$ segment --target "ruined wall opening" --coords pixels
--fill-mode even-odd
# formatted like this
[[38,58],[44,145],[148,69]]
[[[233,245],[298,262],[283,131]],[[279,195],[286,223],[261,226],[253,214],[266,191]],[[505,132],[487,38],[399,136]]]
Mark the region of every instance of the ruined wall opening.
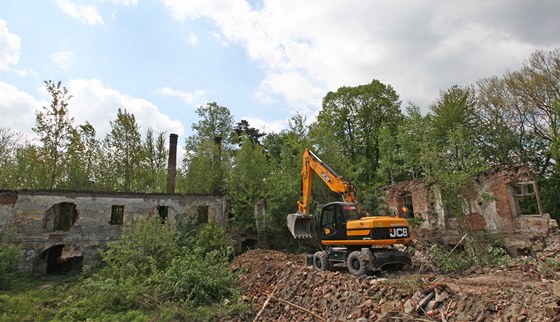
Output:
[[77,222],[78,214],[75,203],[63,202],[54,205],[46,211],[44,226],[45,230],[50,232],[55,231],[67,231]]
[[209,208],[207,205],[197,206],[197,223],[208,223]]
[[401,199],[402,205],[401,209],[402,213],[399,215],[404,218],[414,218],[414,210],[412,198],[412,194],[410,192],[406,192],[402,194],[402,201]]
[[258,244],[258,240],[249,238],[242,240],[241,245],[242,251],[245,251],[252,250],[256,249]]
[[162,224],[165,223],[168,217],[168,210],[169,212],[168,206],[158,206],[157,209],[157,215],[159,219]]
[[111,213],[110,222],[108,222],[112,225],[121,225],[123,224],[124,212],[124,206],[122,205],[114,205],[113,204]]
[[77,274],[82,271],[83,263],[83,257],[81,253],[69,251],[70,252],[64,252],[65,245],[56,245],[49,248],[42,253],[41,258],[46,264],[46,269],[45,273],[48,275],[73,275]]
[[518,183],[514,183],[509,186],[510,195],[513,199],[514,207],[514,213],[517,215],[531,215],[540,214],[539,203],[538,196],[536,192],[537,190],[534,182],[520,182]]

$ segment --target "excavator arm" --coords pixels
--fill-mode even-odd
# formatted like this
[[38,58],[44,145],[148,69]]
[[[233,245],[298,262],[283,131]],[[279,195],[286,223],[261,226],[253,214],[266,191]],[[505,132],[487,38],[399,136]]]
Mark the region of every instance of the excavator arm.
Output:
[[315,172],[332,191],[341,194],[343,202],[355,203],[359,214],[361,210],[357,199],[355,186],[345,180],[314,154],[306,148],[303,155],[303,159],[301,176],[302,184],[301,198],[298,202],[298,212],[293,214],[289,214],[287,218],[287,224],[290,231],[295,238],[310,238],[311,215],[309,213],[309,208],[313,178]]

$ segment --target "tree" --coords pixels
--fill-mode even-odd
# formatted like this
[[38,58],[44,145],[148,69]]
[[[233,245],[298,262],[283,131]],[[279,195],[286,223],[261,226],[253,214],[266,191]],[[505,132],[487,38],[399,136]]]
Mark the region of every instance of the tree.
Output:
[[49,185],[49,169],[43,165],[43,161],[40,148],[35,145],[27,143],[17,148],[16,157],[15,189],[42,189]]
[[165,132],[161,132],[155,135],[152,128],[149,128],[147,132],[143,145],[143,150],[144,148],[146,158],[141,168],[142,175],[140,177],[142,190],[148,192],[166,192],[166,164],[168,156],[168,151],[166,143]]
[[197,113],[200,118],[198,122],[192,124],[192,128],[195,133],[187,138],[185,145],[185,154],[182,166],[182,171],[184,178],[183,182],[179,183],[181,188],[192,193],[221,193],[225,191],[225,179],[231,151],[231,134],[233,130],[233,118],[228,108],[213,102],[197,109]]
[[126,109],[122,110],[119,107],[116,120],[110,122],[111,126],[111,130],[105,138],[103,147],[108,167],[106,170],[111,171],[111,176],[105,179],[112,182],[113,188],[118,191],[124,191],[128,192],[134,189],[141,164],[145,157],[141,142],[141,137],[137,123],[133,114],[128,113]]
[[[560,101],[560,49],[556,49],[551,51],[544,51],[540,50],[533,53],[528,60],[520,70],[506,74],[505,79],[509,91],[519,100],[520,104],[515,106],[517,113],[522,116],[523,124],[529,130],[537,137],[543,140],[551,147],[554,142],[558,142],[560,114],[555,108],[555,104]],[[544,174],[553,163],[552,156],[550,154],[546,161],[539,170],[539,173]]]
[[17,167],[16,160],[16,156],[17,150],[20,145],[19,142],[22,135],[5,128],[0,128],[0,189],[16,189],[15,183],[16,167]]
[[68,149],[66,165],[67,173],[67,178],[66,187],[72,189],[93,189],[95,181],[95,173],[101,151],[99,142],[96,138],[96,132],[94,128],[87,120],[86,123],[77,127],[71,131],[70,144]]
[[266,211],[260,214],[254,208],[263,201],[267,193],[267,178],[269,174],[268,166],[264,150],[260,145],[254,144],[251,138],[242,138],[240,149],[236,152],[231,172],[228,178],[228,189],[232,204],[231,211],[233,222],[247,231],[256,232],[262,235],[267,224],[267,216]]
[[440,97],[432,106],[430,118],[428,136],[424,137],[427,143],[423,145],[422,158],[423,171],[427,183],[432,187],[436,188],[436,192],[440,193],[447,216],[457,218],[462,232],[469,234],[467,242],[467,249],[473,257],[484,251],[485,247],[474,234],[468,221],[471,216],[464,216],[473,212],[469,200],[469,196],[472,178],[488,167],[480,157],[479,146],[475,143],[479,142],[476,118],[476,99],[472,89],[454,86],[441,93]]
[[397,143],[397,138],[385,125],[380,129],[379,136],[379,146],[380,154],[379,165],[377,169],[377,174],[379,179],[375,181],[377,185],[389,183],[393,184],[400,179],[403,179],[402,174],[403,170],[402,161],[400,153],[400,149]]
[[426,143],[425,139],[428,135],[429,127],[428,122],[429,122],[428,118],[422,115],[418,106],[412,105],[407,107],[407,112],[404,121],[398,126],[397,143],[401,150],[401,157],[403,168],[402,170],[406,175],[408,179],[418,179],[422,174],[422,169],[421,162],[423,147]]
[[335,92],[330,92],[324,97],[321,111],[312,127],[310,136],[318,148],[316,152],[341,175],[356,185],[360,193],[371,192],[371,183],[374,181],[380,158],[379,133],[384,126],[392,135],[396,135],[396,128],[402,120],[399,97],[390,85],[386,85],[374,79],[371,83],[354,87],[341,87]]
[[253,144],[261,144],[260,139],[267,134],[260,132],[260,130],[250,126],[248,120],[242,120],[236,124],[233,134],[232,139],[233,143],[238,144],[240,148],[244,137],[248,138]]
[[49,107],[43,107],[42,111],[36,113],[36,126],[32,129],[38,136],[41,143],[42,143],[41,154],[44,164],[49,169],[49,182],[47,188],[51,189],[55,187],[62,172],[62,166],[64,163],[64,156],[69,146],[73,120],[69,115],[68,108],[68,102],[72,97],[60,81],[56,83],[49,80],[44,82],[48,93],[53,97]]

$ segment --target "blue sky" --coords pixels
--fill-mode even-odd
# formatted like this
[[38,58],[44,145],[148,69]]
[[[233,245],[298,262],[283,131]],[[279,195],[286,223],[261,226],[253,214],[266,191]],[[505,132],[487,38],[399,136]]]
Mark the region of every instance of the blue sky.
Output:
[[322,96],[341,87],[368,83],[374,78],[394,87],[403,102],[403,108],[411,101],[426,111],[441,91],[455,84],[471,84],[479,79],[519,68],[534,50],[560,48],[560,2],[555,0],[427,1],[382,1],[212,0],[198,1],[176,0],[0,0],[0,126],[32,136],[36,110],[49,103],[43,84],[44,80],[62,81],[72,94],[69,109],[77,125],[89,120],[102,138],[119,108],[125,108],[136,116],[143,133],[149,126],[158,131],[178,133],[182,140],[191,133],[191,124],[197,121],[196,108],[213,101],[230,109],[236,122],[246,118],[251,125],[267,132],[276,132],[287,127],[289,118],[299,111],[311,123],[320,110]]

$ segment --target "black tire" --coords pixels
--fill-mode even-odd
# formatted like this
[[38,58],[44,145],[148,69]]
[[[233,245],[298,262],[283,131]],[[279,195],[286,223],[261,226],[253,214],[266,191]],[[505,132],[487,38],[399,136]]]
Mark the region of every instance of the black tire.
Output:
[[347,268],[348,270],[352,275],[359,276],[366,274],[367,270],[366,264],[363,258],[362,259],[362,255],[361,251],[352,251],[347,258]]
[[320,271],[331,270],[331,264],[328,260],[328,253],[325,251],[319,251],[314,254],[313,263],[315,268]]

